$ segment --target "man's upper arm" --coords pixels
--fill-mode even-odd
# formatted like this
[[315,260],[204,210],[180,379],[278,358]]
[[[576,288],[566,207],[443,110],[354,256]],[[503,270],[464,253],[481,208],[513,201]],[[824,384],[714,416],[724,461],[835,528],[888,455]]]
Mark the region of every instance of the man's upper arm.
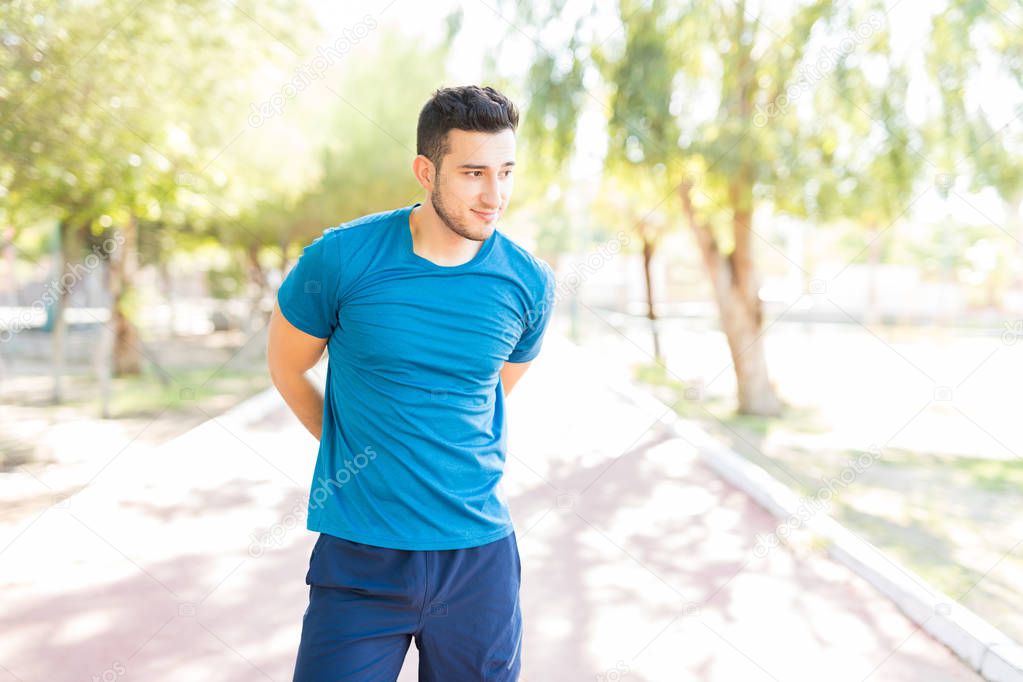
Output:
[[536,297],[532,306],[526,313],[525,326],[515,347],[507,359],[511,362],[518,364],[525,364],[532,360],[539,354],[543,339],[552,316],[555,295],[556,281],[553,271],[545,262],[541,261],[543,276],[542,286],[536,293]]
[[329,338],[337,325],[338,305],[337,295],[340,283],[340,261],[339,244],[340,232],[328,229],[305,248],[295,265],[288,273],[278,290],[271,320],[268,344],[268,362],[272,376],[305,372],[319,361]]
[[500,372],[501,382],[506,396],[510,393],[513,387],[524,374],[531,364],[531,361],[520,363],[505,362]]
[[291,325],[312,337],[329,338],[337,324],[341,265],[339,247],[340,231],[327,230],[304,249],[301,255],[278,289],[276,300],[281,313]]
[[275,304],[270,323],[267,353],[271,378],[290,374],[301,374],[314,366],[322,356],[328,340],[311,335],[295,327],[281,312],[279,304]]

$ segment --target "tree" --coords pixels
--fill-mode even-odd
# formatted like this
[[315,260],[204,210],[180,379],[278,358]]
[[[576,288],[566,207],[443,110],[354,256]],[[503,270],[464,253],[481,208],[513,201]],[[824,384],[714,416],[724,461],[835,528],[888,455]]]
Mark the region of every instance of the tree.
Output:
[[[118,0],[82,5],[51,1],[27,0],[0,8],[5,43],[14,48],[3,53],[0,111],[6,126],[0,139],[0,178],[5,189],[0,201],[7,214],[25,204],[46,207],[68,230],[119,230],[124,236],[121,249],[113,258],[111,324],[117,339],[112,352],[118,374],[138,372],[142,345],[132,319],[132,276],[138,225],[178,226],[174,218],[190,220],[198,214],[222,213],[215,195],[223,183],[208,182],[203,173],[207,160],[227,147],[243,123],[252,96],[253,72],[268,60],[274,60],[313,25],[308,8],[282,1],[222,3],[212,0],[137,2]],[[278,40],[268,40],[266,26],[273,26]],[[210,19],[217,21],[218,31],[208,29]],[[196,199],[206,202],[197,210]]]
[[646,315],[650,325],[655,360],[660,363],[663,359],[657,323],[658,317],[652,265],[661,241],[673,226],[672,216],[664,200],[666,190],[671,197],[671,189],[663,166],[647,170],[636,164],[623,164],[614,171],[607,173],[603,179],[601,192],[594,205],[595,212],[609,220],[623,222],[630,227],[630,243],[633,236],[638,240],[643,269]]
[[[830,108],[821,112],[812,96],[833,69],[848,13],[829,0],[818,0],[754,15],[746,2],[720,3],[701,0],[683,3],[619,1],[617,9],[622,31],[603,41],[592,28],[597,6],[577,17],[560,3],[543,16],[525,2],[517,5],[526,24],[553,33],[552,26],[576,25],[571,38],[560,45],[539,41],[531,73],[530,112],[560,145],[570,143],[582,104],[597,99],[596,84],[604,84],[612,93],[608,116],[611,147],[609,155],[652,166],[663,162],[710,277],[723,329],[729,343],[738,386],[738,408],[741,413],[775,415],[783,408],[768,374],[763,344],[764,321],[755,266],[755,219],[757,206],[802,217],[826,215],[840,179],[831,169],[838,141],[828,126],[845,112],[830,97]],[[848,39],[852,50],[876,28],[870,23]]]
[[[927,161],[922,152],[925,142],[916,124],[909,119],[910,65],[903,59],[897,59],[891,43],[890,20],[881,2],[849,12],[844,18],[846,34],[862,36],[860,49],[842,52],[835,62],[830,86],[815,92],[814,107],[816,111],[833,112],[826,135],[819,140],[825,149],[833,149],[831,168],[822,168],[820,182],[825,190],[813,214],[821,221],[848,219],[866,231],[866,244],[860,252],[866,251],[869,282],[863,323],[869,326],[880,319],[879,304],[878,266],[887,257],[897,224],[911,207],[919,179]],[[860,31],[858,27],[870,27],[870,32]],[[838,140],[850,141],[839,145]]]
[[668,20],[665,1],[658,0],[648,5],[628,6],[629,20],[623,24],[624,44],[619,58],[611,57],[598,48],[594,53],[595,62],[613,87],[608,124],[609,146],[605,170],[615,181],[624,184],[635,198],[643,200],[643,206],[633,205],[628,219],[640,241],[647,301],[647,316],[652,326],[655,358],[660,362],[661,352],[657,331],[651,265],[659,242],[665,231],[666,225],[657,209],[661,203],[657,199],[671,192],[673,179],[679,170],[678,154],[674,152],[680,132],[671,110],[673,79],[678,66],[674,55],[679,47],[672,37],[661,36],[658,24]]
[[605,113],[609,143],[605,172],[612,178],[631,172],[643,175],[647,183],[663,182],[665,195],[678,195],[683,221],[690,229],[710,281],[736,374],[739,413],[777,416],[784,407],[769,377],[763,339],[766,330],[756,266],[758,248],[777,248],[761,235],[759,224],[770,216],[786,216],[823,225],[846,219],[865,225],[869,263],[880,263],[891,229],[910,205],[925,161],[921,149],[927,141],[906,114],[911,66],[894,58],[888,3],[883,0],[854,4],[812,0],[778,6],[748,2],[720,3],[703,0],[683,2],[621,0],[616,5],[619,27],[615,33],[597,32],[604,5],[579,6],[556,2],[544,12],[531,3],[516,3],[523,24],[539,31],[530,76],[530,132],[544,137],[557,151],[556,160],[569,156],[581,110],[594,104]]
[[1006,228],[1001,228],[1015,243],[1014,286],[1023,288],[1023,269],[1017,265],[1023,261],[1023,129],[1016,109],[1007,115],[996,113],[999,107],[992,107],[975,75],[984,71],[992,75],[1001,87],[999,99],[1008,100],[1010,93],[1018,100],[1023,91],[1023,41],[1018,26],[1023,20],[1023,10],[1018,3],[996,0],[979,3],[966,0],[950,0],[948,6],[933,18],[933,40],[927,55],[928,68],[938,89],[940,107],[929,127],[934,146],[946,160],[949,187],[943,189],[948,192],[959,168],[969,174],[971,191],[993,188],[1005,206]]

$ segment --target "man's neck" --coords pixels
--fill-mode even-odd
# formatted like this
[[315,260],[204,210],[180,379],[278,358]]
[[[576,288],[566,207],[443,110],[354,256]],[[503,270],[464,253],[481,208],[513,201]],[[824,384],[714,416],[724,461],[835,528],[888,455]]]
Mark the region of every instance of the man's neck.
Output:
[[482,246],[482,242],[466,239],[449,228],[435,211],[431,202],[427,200],[413,209],[409,216],[409,227],[411,232],[414,253],[440,266],[451,267],[461,265],[471,260]]

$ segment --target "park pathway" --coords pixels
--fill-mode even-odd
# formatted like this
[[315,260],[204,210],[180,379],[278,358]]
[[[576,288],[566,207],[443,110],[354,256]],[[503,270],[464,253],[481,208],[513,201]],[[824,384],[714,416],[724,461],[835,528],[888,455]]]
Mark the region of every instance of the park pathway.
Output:
[[[664,410],[638,403],[606,381],[602,363],[551,334],[539,359],[516,388],[508,404],[510,440],[505,489],[512,508],[523,565],[524,682],[611,681],[633,682],[801,680],[942,681],[980,678],[848,569],[820,555],[798,555],[781,546],[760,557],[753,553],[756,534],[770,534],[777,522],[750,498],[715,475],[663,422]],[[315,535],[305,530],[305,504],[316,445],[272,391],[259,396],[155,450],[117,443],[96,462],[96,478],[80,492],[32,516],[0,528],[0,682],[145,681],[289,682],[308,592],[303,580]],[[412,645],[400,681],[415,680],[416,651]]]

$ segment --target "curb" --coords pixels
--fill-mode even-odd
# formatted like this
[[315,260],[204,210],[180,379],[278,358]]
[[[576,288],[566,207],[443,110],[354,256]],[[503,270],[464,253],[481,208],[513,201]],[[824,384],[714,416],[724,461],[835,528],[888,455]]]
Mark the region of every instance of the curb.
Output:
[[[828,556],[853,571],[890,600],[910,619],[951,650],[977,673],[990,682],[1023,682],[1023,646],[969,609],[960,605],[949,596],[934,589],[921,577],[858,536],[823,512],[817,512],[804,524],[816,535],[827,540]],[[781,522],[799,518],[800,497],[765,470],[723,445],[697,423],[678,416],[673,409],[644,390],[633,380],[604,381],[609,387],[640,408],[655,412],[664,412],[659,422],[692,446],[699,458],[721,477],[747,494]],[[561,339],[585,355],[590,352],[567,339]]]
[[[163,447],[183,439],[194,438],[203,433],[207,429],[212,429],[218,421],[223,426],[229,425],[246,426],[258,420],[263,418],[275,409],[286,405],[277,388],[273,385],[235,405],[218,415],[210,417],[191,429],[175,437],[160,446]],[[324,358],[308,371],[307,375],[315,379],[322,393],[326,370],[326,359]]]
[[260,419],[273,410],[285,404],[276,387],[272,386],[235,405],[215,418],[230,423],[244,424]]
[[262,418],[284,403],[276,388],[271,386],[217,415],[210,416],[200,423],[160,445],[158,449],[165,449],[179,447],[190,447],[193,442],[200,443],[207,433],[234,426],[243,427]]

